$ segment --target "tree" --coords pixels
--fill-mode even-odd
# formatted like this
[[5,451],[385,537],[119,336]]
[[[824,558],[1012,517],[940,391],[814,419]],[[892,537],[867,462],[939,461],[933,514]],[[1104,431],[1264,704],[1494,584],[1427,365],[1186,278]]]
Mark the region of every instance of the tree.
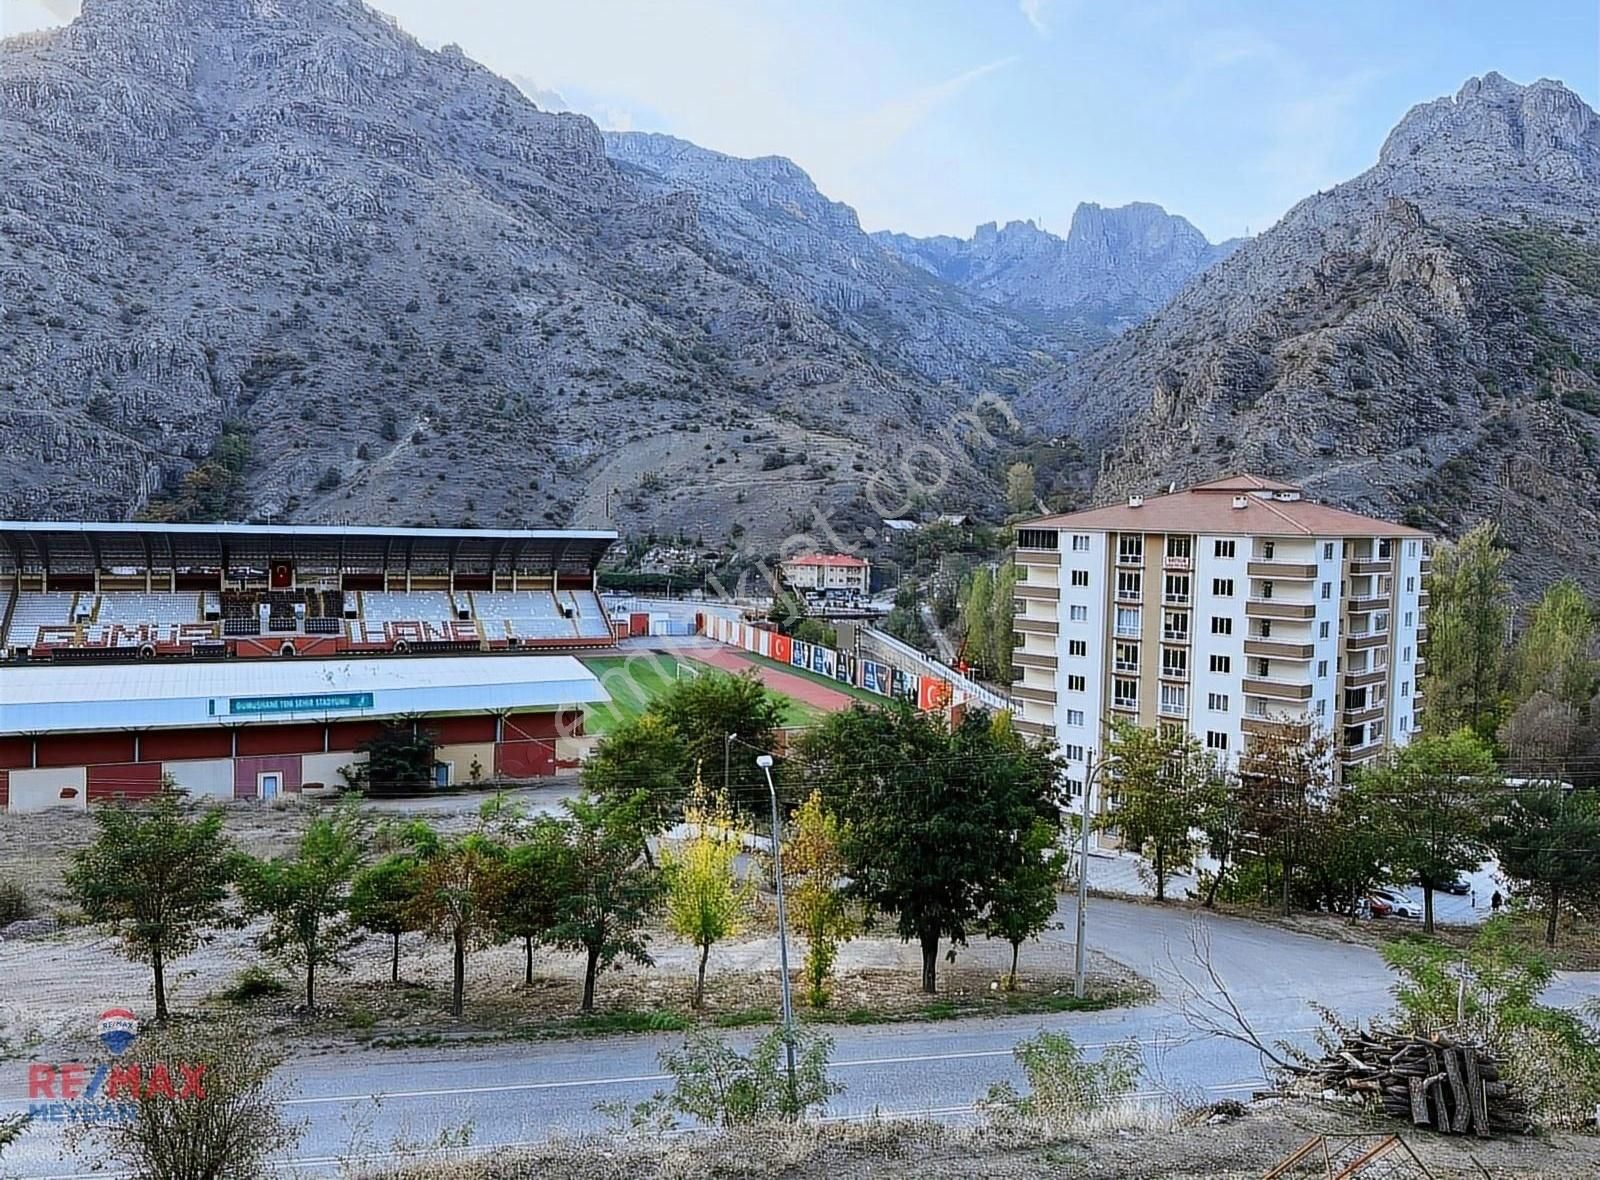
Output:
[[1388,871],[1388,847],[1384,834],[1373,824],[1365,796],[1354,790],[1339,790],[1330,797],[1316,801],[1309,814],[1306,847],[1306,867],[1316,889],[1317,899],[1333,911],[1344,909],[1354,923],[1360,911],[1360,899],[1383,880]]
[[966,660],[983,675],[992,674],[993,630],[993,614],[995,595],[993,575],[987,567],[981,566],[972,573],[962,611],[965,640],[963,651]]
[[1484,738],[1492,738],[1498,719],[1504,682],[1508,586],[1502,571],[1508,552],[1497,544],[1496,524],[1486,521],[1466,533],[1456,544],[1441,544],[1435,549],[1425,585],[1430,597],[1427,613],[1428,696],[1423,720],[1429,734],[1448,734],[1465,725]]
[[1217,892],[1228,876],[1239,854],[1243,819],[1237,776],[1220,769],[1214,776],[1200,803],[1198,822],[1205,839],[1208,853],[1217,864],[1206,881],[1206,874],[1201,874],[1207,888],[1202,906],[1213,909]]
[[922,951],[922,990],[934,993],[941,940],[965,946],[968,931],[980,923],[985,888],[996,875],[1007,871],[1036,820],[1060,825],[1059,763],[1046,750],[1022,741],[1003,721],[995,725],[983,710],[969,710],[952,732],[937,715],[920,713],[903,704],[883,709],[856,708],[833,714],[809,731],[800,749],[812,777],[835,786],[837,811],[849,825],[846,853],[854,893],[874,911],[896,914],[897,931],[904,940],[917,940]]
[[1066,856],[1059,843],[1059,829],[1039,819],[1024,834],[1017,856],[987,885],[984,926],[988,936],[1005,939],[1013,950],[1006,990],[1016,991],[1020,944],[1050,928],[1057,905]]
[[93,814],[97,832],[95,843],[77,853],[65,879],[70,893],[90,921],[104,925],[120,938],[123,952],[130,958],[148,961],[152,970],[156,1021],[164,1022],[169,1018],[165,981],[165,964],[195,948],[208,929],[228,922],[225,904],[233,872],[232,847],[222,831],[222,811],[213,807],[200,814],[182,794],[168,787],[147,803],[131,806],[104,806]]
[[360,938],[350,917],[351,888],[365,853],[355,810],[343,807],[335,816],[313,818],[299,840],[294,857],[263,860],[242,856],[236,874],[246,909],[269,920],[260,942],[261,948],[290,967],[302,967],[305,973],[305,1004],[308,1011],[315,1009],[315,984],[318,968],[348,969],[344,955]]
[[[583,788],[606,800],[628,799],[637,793],[644,796],[645,837],[659,833],[680,820],[694,769],[687,748],[677,729],[660,715],[648,711],[604,736],[597,744],[579,775]],[[722,751],[718,749],[719,769]]]
[[1195,834],[1203,814],[1204,793],[1214,772],[1214,763],[1198,740],[1185,732],[1143,728],[1128,722],[1116,721],[1112,726],[1111,753],[1115,757],[1113,785],[1115,804],[1102,821],[1119,829],[1126,846],[1138,851],[1150,861],[1158,902],[1166,900],[1166,884],[1172,874],[1192,864],[1200,843]]
[[1424,889],[1424,931],[1432,934],[1434,890],[1454,880],[1461,871],[1478,868],[1484,853],[1485,826],[1492,806],[1495,767],[1490,748],[1467,726],[1446,736],[1422,736],[1392,754],[1386,762],[1360,775],[1356,785],[1364,797],[1364,810],[1387,850],[1390,870],[1414,875]]
[[342,772],[351,786],[374,795],[401,794],[427,789],[432,786],[436,747],[434,733],[409,722],[386,722],[375,735],[357,747],[357,752],[367,754],[367,761]]
[[854,936],[856,924],[841,884],[847,870],[842,847],[849,833],[834,814],[826,808],[821,792],[814,789],[792,816],[782,849],[788,910],[796,929],[807,943],[803,969],[807,1002],[814,1008],[828,1004],[828,986],[840,943]]
[[463,1015],[466,962],[470,951],[490,944],[498,930],[497,919],[506,884],[506,848],[480,828],[446,840],[420,825],[414,829],[419,857],[417,888],[413,909],[418,926],[430,935],[450,942],[452,950],[452,1015],[458,1018]]
[[753,750],[773,750],[777,731],[782,722],[783,710],[777,698],[766,688],[755,671],[736,676],[710,672],[677,683],[653,704],[649,710],[674,729],[683,743],[688,771],[680,781],[684,788],[692,781],[692,767],[721,769],[730,733],[736,735],[742,755],[729,760],[728,800],[736,810],[748,810],[766,801],[765,779],[755,764]]
[[743,846],[726,798],[708,797],[702,784],[697,781],[694,800],[685,813],[690,833],[680,849],[664,848],[661,859],[665,893],[665,913],[668,929],[700,951],[692,1005],[697,1011],[703,1004],[705,974],[709,953],[716,943],[740,933],[753,898],[753,890],[737,873],[737,861]]
[[1565,779],[1569,763],[1580,756],[1581,747],[1593,738],[1591,725],[1585,725],[1581,709],[1562,701],[1540,687],[1518,705],[1500,727],[1497,736],[1507,755],[1507,767],[1512,773],[1530,778],[1542,778],[1554,774]]
[[1562,904],[1582,899],[1592,904],[1600,900],[1600,799],[1593,790],[1565,790],[1554,784],[1522,788],[1508,793],[1506,801],[1488,827],[1488,843],[1504,872],[1520,883],[1522,891],[1541,899],[1546,907],[1545,945],[1554,946]]
[[1019,461],[1010,465],[1006,473],[1006,495],[1008,507],[1015,514],[1023,514],[1034,510],[1036,503],[1036,482],[1034,469],[1029,463]]
[[510,848],[505,862],[503,886],[496,922],[502,937],[522,939],[524,952],[524,986],[531,986],[533,981],[533,946],[548,939],[558,922],[561,900],[570,887],[565,824],[551,817],[542,817],[533,821],[521,840]]
[[1015,632],[1015,593],[1017,582],[1017,567],[1013,561],[1005,561],[999,568],[996,578],[990,629],[994,680],[1002,684],[1011,684],[1013,676],[1012,657],[1016,645]]
[[1238,760],[1238,807],[1240,832],[1268,865],[1276,864],[1280,873],[1281,911],[1285,916],[1291,912],[1296,871],[1305,859],[1312,809],[1329,796],[1333,788],[1333,737],[1298,719],[1284,716],[1271,725],[1268,733],[1254,735]]
[[640,853],[643,799],[599,799],[587,794],[568,802],[566,878],[570,888],[557,907],[557,920],[549,935],[552,944],[584,953],[587,957],[581,1011],[593,1012],[597,971],[616,967],[625,959],[648,967],[653,964],[644,927],[660,899],[660,874],[648,866]]
[[1518,641],[1514,661],[1518,701],[1525,701],[1538,692],[1544,692],[1575,711],[1587,704],[1595,688],[1595,665],[1591,654],[1594,638],[1594,623],[1589,604],[1577,582],[1569,577],[1551,586],[1533,608],[1529,625]]
[[391,937],[391,983],[398,983],[400,944],[402,934],[420,929],[416,916],[416,899],[420,883],[420,863],[414,855],[396,853],[361,870],[350,885],[349,910],[351,921],[360,928]]

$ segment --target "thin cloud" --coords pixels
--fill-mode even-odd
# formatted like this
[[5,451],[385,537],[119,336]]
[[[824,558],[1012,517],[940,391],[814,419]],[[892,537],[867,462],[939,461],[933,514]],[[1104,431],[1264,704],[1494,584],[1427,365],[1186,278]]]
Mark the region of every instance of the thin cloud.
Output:
[[1048,6],[1049,0],[1019,0],[1018,6],[1021,13],[1036,32],[1043,36],[1048,36],[1050,32],[1049,24],[1046,19],[1046,10]]
[[856,147],[861,155],[870,154],[886,149],[914,129],[940,108],[948,104],[976,82],[1016,63],[1020,59],[1012,56],[987,63],[940,82],[932,84],[890,101],[854,121]]

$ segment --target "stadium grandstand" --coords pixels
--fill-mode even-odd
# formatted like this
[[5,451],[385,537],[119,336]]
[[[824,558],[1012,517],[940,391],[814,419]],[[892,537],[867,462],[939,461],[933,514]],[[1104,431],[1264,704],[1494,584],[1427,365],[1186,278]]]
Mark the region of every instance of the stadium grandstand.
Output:
[[437,742],[436,780],[441,786],[471,778],[524,779],[551,774],[582,756],[582,705],[605,701],[606,693],[574,653],[611,646],[617,633],[596,592],[598,563],[616,537],[608,531],[418,529],[299,526],[0,522],[0,808],[28,810],[152,793],[168,779],[201,796],[255,798],[339,785],[338,772],[383,725],[402,722],[426,728]]

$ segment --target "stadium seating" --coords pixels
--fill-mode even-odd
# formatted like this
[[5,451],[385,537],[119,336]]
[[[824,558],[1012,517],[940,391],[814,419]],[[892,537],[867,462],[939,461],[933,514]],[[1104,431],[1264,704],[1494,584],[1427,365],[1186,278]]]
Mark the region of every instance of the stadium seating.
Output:
[[531,639],[571,639],[579,637],[576,621],[564,615],[555,595],[551,591],[481,592],[470,594],[475,615],[482,624],[486,635],[492,640],[504,638]]
[[36,642],[38,629],[42,627],[71,625],[74,600],[79,596],[69,591],[23,593],[18,601],[6,642],[6,647],[30,647]]
[[129,624],[142,623],[165,624],[189,623],[199,621],[199,595],[195,593],[108,592],[101,595],[93,615],[95,623],[118,623]]
[[438,622],[455,619],[456,614],[449,595],[442,591],[402,592],[367,591],[361,594],[361,619],[378,623],[407,621]]
[[590,591],[570,591],[566,593],[572,600],[576,608],[579,635],[584,638],[601,639],[610,639],[613,633],[611,622],[597,595]]

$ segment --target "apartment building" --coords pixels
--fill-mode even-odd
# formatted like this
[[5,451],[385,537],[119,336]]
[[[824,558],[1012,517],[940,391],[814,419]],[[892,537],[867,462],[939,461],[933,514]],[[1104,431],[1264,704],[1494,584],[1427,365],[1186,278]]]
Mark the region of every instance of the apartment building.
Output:
[[1287,720],[1334,734],[1342,769],[1372,761],[1388,748],[1406,743],[1417,727],[1429,535],[1418,530],[1309,501],[1292,485],[1245,474],[1210,481],[1184,491],[1076,513],[1031,519],[1016,526],[1017,727],[1057,742],[1075,792],[1084,789],[1090,751],[1103,750],[1111,721],[1181,725],[1227,762],[1234,763],[1248,742]]
[[864,559],[841,554],[807,554],[787,558],[781,562],[780,571],[785,582],[794,588],[825,594],[830,592],[863,595],[868,593],[870,586],[870,563]]

